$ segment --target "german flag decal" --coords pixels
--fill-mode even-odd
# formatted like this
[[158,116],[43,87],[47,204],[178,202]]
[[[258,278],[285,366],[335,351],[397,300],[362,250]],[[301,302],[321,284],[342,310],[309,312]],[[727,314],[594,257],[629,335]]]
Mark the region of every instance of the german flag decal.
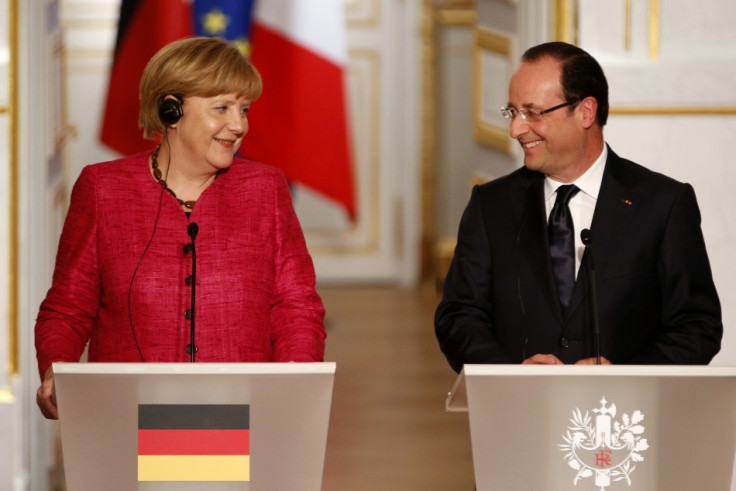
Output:
[[138,481],[250,481],[250,405],[139,405],[138,414]]

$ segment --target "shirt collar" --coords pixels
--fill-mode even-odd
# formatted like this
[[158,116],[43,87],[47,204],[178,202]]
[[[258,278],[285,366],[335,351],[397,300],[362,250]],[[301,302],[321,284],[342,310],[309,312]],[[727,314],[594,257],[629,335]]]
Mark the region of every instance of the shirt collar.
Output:
[[[608,154],[608,146],[604,143],[602,151],[600,155],[594,162],[589,169],[576,180],[570,184],[574,184],[584,193],[597,200],[602,182],[604,169]],[[545,181],[545,200],[549,200],[563,183],[554,180],[546,176]]]

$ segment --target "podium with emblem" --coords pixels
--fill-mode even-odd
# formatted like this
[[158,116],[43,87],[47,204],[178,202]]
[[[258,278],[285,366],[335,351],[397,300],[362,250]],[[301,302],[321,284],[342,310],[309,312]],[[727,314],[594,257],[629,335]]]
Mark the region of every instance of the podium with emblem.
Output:
[[733,490],[734,460],[736,453],[736,368],[700,366],[576,366],[466,365],[447,397],[447,411],[468,413],[477,490],[592,490],[596,491],[674,489]]

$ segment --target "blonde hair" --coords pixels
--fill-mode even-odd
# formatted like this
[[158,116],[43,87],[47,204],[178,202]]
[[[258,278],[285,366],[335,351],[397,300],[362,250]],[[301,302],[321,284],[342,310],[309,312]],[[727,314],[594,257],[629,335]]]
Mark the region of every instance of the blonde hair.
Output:
[[234,45],[220,38],[200,37],[191,37],[172,42],[161,49],[150,59],[143,72],[139,88],[140,108],[138,126],[143,129],[145,138],[153,139],[156,133],[164,135],[165,127],[159,116],[159,104],[168,95],[173,95],[181,101],[188,96],[210,97],[223,94],[235,94],[239,97],[244,97],[252,101],[258,98],[262,91],[261,77],[257,71]]

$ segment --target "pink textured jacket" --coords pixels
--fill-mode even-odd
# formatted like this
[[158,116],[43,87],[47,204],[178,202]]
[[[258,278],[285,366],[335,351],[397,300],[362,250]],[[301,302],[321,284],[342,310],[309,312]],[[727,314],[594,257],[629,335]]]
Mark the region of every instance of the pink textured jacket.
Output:
[[201,196],[188,219],[173,196],[163,191],[148,171],[148,153],[85,167],[74,187],[69,210],[60,240],[52,286],[41,306],[34,333],[41,377],[53,361],[78,361],[89,340],[88,361],[170,362],[189,361],[190,323],[186,315],[191,306],[191,287],[192,253],[185,246],[192,242],[186,230],[190,222],[197,222],[200,231],[196,238],[196,361],[210,362],[322,361],[324,352],[324,308],[315,289],[315,274],[282,172],[274,168],[237,158]]

